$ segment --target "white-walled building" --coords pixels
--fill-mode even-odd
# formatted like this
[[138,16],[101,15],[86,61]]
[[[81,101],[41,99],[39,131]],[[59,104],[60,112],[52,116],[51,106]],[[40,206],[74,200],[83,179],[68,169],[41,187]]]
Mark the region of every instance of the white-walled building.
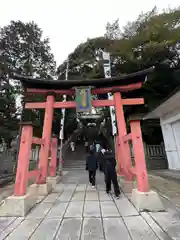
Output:
[[178,88],[167,99],[144,117],[144,119],[160,119],[161,128],[162,130],[165,147],[166,152],[168,161],[169,169],[174,170],[180,170],[180,88]]

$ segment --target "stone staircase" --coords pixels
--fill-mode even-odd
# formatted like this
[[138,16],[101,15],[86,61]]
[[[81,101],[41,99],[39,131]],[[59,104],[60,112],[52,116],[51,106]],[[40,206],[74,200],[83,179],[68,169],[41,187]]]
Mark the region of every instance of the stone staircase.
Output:
[[76,151],[74,152],[73,153],[69,147],[64,157],[64,161],[63,168],[65,170],[85,170],[86,156],[85,150],[83,146],[81,145],[76,147]]

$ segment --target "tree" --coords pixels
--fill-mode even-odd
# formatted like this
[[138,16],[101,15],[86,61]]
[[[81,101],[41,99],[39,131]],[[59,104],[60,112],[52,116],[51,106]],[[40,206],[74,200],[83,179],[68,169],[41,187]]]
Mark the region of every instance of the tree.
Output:
[[6,87],[3,87],[6,89],[1,90],[0,95],[0,103],[1,101],[0,108],[0,142],[3,143],[3,142],[7,144],[7,147],[10,147],[12,139],[16,133],[15,132],[17,129],[18,121],[17,116],[17,112],[15,100],[15,95],[14,91],[13,86],[7,83]]
[[176,87],[180,83],[174,77],[174,71],[178,68],[180,63],[179,58],[180,21],[180,9],[169,10],[159,15],[155,7],[153,10],[145,14],[141,14],[135,21],[126,25],[122,34],[122,38],[115,43],[112,47],[112,53],[115,57],[114,66],[116,72],[122,73],[120,74],[134,72],[152,66],[156,66],[156,70],[155,74],[148,78],[148,80],[145,84],[141,92],[144,96],[149,109],[153,108],[163,98]]
[[[18,114],[17,103],[16,99],[18,98],[18,106],[22,105],[21,104],[21,99],[20,97],[23,92],[19,82],[15,81],[11,79],[11,74],[14,73],[47,79],[53,79],[55,72],[55,64],[54,57],[51,51],[48,38],[42,38],[42,31],[36,23],[32,22],[24,23],[20,21],[11,21],[10,24],[0,29],[0,72],[1,76],[0,85],[0,96],[1,102],[0,106],[1,136],[1,140],[10,142],[15,132],[17,133],[18,126],[17,122],[18,122],[17,116]],[[37,111],[29,111],[26,113],[25,111],[25,119],[29,114],[28,118],[37,118]]]
[[[143,96],[145,99],[145,107],[131,107],[125,108],[126,117],[133,112],[148,111],[158,104],[160,100],[167,96],[180,82],[180,78],[176,71],[180,65],[180,60],[179,56],[180,48],[180,9],[169,9],[160,14],[158,12],[156,8],[144,14],[140,14],[136,20],[132,22],[128,22],[121,31],[117,20],[112,23],[108,23],[106,27],[106,32],[104,37],[98,37],[93,39],[89,39],[84,43],[79,45],[74,52],[70,54],[70,79],[75,79],[99,78],[104,76],[100,53],[100,48],[110,52],[111,56],[111,63],[112,75],[115,76],[135,72],[152,66],[156,66],[156,72],[149,77],[140,91],[136,91],[123,94],[123,98],[132,97],[138,97]],[[58,69],[59,78],[63,77],[63,73],[65,69],[65,65],[63,63]],[[106,126],[110,126],[107,114]]]
[[1,59],[6,66],[8,71],[7,73],[14,72],[30,76],[44,78],[52,78],[55,73],[55,63],[53,55],[50,51],[51,51],[49,44],[49,38],[42,39],[42,31],[35,22],[24,23],[20,21],[11,21],[11,23],[0,30],[0,39]]
[[116,20],[112,23],[108,22],[106,26],[106,32],[104,36],[106,36],[104,37],[108,39],[115,40],[120,39],[122,35],[121,36],[121,32],[119,24],[119,19]]
[[[101,49],[105,49],[110,45],[112,41],[103,37],[97,37],[99,38],[89,39],[84,43],[80,44],[74,51],[74,52],[69,55],[69,76],[68,74],[69,79],[79,79],[96,78],[103,77],[104,75],[103,71],[103,67],[101,63],[100,51]],[[64,63],[59,66],[57,70],[57,73],[59,77],[59,79],[65,79],[64,75],[65,73],[66,65],[66,61],[64,61]]]

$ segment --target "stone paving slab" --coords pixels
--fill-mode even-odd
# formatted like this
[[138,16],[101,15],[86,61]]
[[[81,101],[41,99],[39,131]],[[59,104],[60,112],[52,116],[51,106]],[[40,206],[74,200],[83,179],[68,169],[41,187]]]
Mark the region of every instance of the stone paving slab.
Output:
[[90,201],[88,202],[89,201],[85,202],[84,207],[84,211],[83,216],[86,217],[90,217],[88,218],[93,217],[101,217],[100,208],[99,202],[97,201]]
[[156,224],[150,216],[149,213],[144,212],[142,213],[141,214],[145,220],[152,229],[156,234],[159,238],[161,240],[170,240],[171,238],[162,230],[158,224]]
[[15,221],[16,218],[14,217],[7,217],[9,218],[5,217],[0,217],[0,232],[1,232],[14,221]]
[[7,240],[26,240],[30,238],[33,233],[39,225],[41,223],[42,219],[25,219],[6,239]]
[[123,222],[122,218],[114,218],[110,217],[112,218],[103,218],[103,223],[105,234],[106,239],[113,240],[117,240],[119,236],[119,239],[130,240],[131,240],[130,236],[124,222]]
[[102,201],[113,201],[113,199],[111,195],[107,195],[106,192],[101,190],[100,192],[99,190],[99,200]]
[[69,191],[70,191],[74,192],[77,186],[77,184],[75,184],[69,183],[71,184],[67,184],[67,185],[64,189],[64,190]]
[[68,203],[66,202],[60,202],[59,201],[55,202],[55,203],[47,214],[46,217],[47,218],[61,218],[63,217],[65,212],[68,205]]
[[93,191],[92,192],[91,188],[89,192],[87,189],[86,196],[85,200],[88,201],[98,201],[99,199],[98,194],[95,190]]
[[32,218],[36,219],[40,218],[44,218],[45,216],[50,210],[52,206],[52,203],[47,202],[49,203],[41,203],[32,209],[28,215],[27,214],[26,218]]
[[[168,174],[173,175],[176,173],[171,173],[170,171],[162,170],[164,171],[159,170],[161,171],[155,171],[158,175],[153,175],[154,171],[152,173],[152,175],[149,175],[149,181],[151,188],[154,188],[160,194],[164,196],[170,200],[174,205],[180,208],[180,183],[178,179],[178,181],[172,180],[166,177],[163,173],[164,172],[168,172]],[[161,175],[162,174],[164,175],[162,178]],[[160,176],[158,176],[159,174]],[[179,173],[178,174],[179,176]]]
[[0,232],[0,240],[3,240],[4,239],[18,227],[23,220],[24,222],[24,218],[16,218],[18,219],[14,219],[16,220],[12,222],[5,230]]
[[63,219],[62,223],[61,224],[60,228],[56,236],[55,240],[79,240],[81,232],[82,219],[77,219],[73,218],[71,219]]
[[155,221],[159,223],[163,230],[168,233],[169,236],[173,239],[179,240],[180,238],[180,225],[179,214],[175,213],[174,215],[172,212],[165,212],[161,213],[150,213],[150,214]]
[[70,202],[65,214],[65,217],[68,218],[82,218],[83,214],[84,201],[78,202],[72,202],[74,201]]
[[52,193],[46,197],[43,201],[44,202],[53,202],[58,198],[60,197],[60,193]]
[[[132,240],[140,239],[147,240],[154,240],[158,239],[163,240],[180,240],[180,213],[168,205],[167,212],[151,213],[139,213],[131,203],[131,195],[126,196],[122,194],[119,200],[114,199],[114,196],[110,196],[105,193],[103,175],[98,175],[97,180],[98,184],[96,189],[92,189],[88,183],[88,179],[84,172],[76,174],[66,175],[66,180],[56,186],[56,190],[48,196],[40,203],[35,206],[25,218],[0,218],[0,240],[8,239],[17,240],[47,240],[102,240],[117,240],[115,239]],[[85,185],[83,181],[87,179]]]
[[127,227],[129,231],[132,238],[132,239],[137,240],[142,239],[151,240],[158,240],[159,238],[157,236],[146,222],[143,218],[142,216],[135,216],[131,217],[125,217],[124,220]]
[[125,217],[126,216],[135,216],[139,215],[138,211],[135,208],[126,197],[121,197],[121,198],[120,202],[119,200],[115,200],[115,203],[118,209],[121,214],[121,216]]
[[52,193],[59,193],[63,191],[66,187],[67,184],[64,184],[60,183],[62,184],[57,184],[53,190],[52,189]]
[[104,239],[102,223],[102,219],[100,218],[86,218],[85,220],[84,218],[83,224],[81,238],[81,240],[102,240]]
[[87,185],[85,184],[79,184],[78,186],[77,184],[76,191],[81,191],[85,192],[87,187]]
[[61,219],[49,219],[45,218],[42,222],[38,228],[30,238],[30,240],[53,240],[56,234],[61,222]]
[[104,202],[100,202],[101,209],[102,215],[102,217],[120,217],[120,213],[119,213],[117,208],[113,201],[108,201]]
[[85,191],[78,191],[76,190],[73,195],[72,197],[72,201],[84,201],[85,197]]
[[60,196],[58,199],[59,201],[64,202],[70,201],[70,200],[72,197],[74,191],[72,191],[64,190],[64,191]]

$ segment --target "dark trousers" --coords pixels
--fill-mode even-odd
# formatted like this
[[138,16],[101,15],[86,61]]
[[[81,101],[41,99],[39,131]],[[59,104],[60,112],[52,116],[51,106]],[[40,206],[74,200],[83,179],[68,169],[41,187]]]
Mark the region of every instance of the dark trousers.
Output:
[[96,171],[89,171],[89,182],[94,186],[95,186],[95,182],[96,178],[95,180],[96,176]]
[[110,190],[111,192],[111,182],[113,183],[114,191],[116,196],[118,196],[120,193],[119,184],[118,184],[116,171],[115,170],[113,171],[106,171],[105,177],[106,189],[107,194]]
[[85,151],[88,152],[89,152],[89,147],[87,146],[85,146]]

